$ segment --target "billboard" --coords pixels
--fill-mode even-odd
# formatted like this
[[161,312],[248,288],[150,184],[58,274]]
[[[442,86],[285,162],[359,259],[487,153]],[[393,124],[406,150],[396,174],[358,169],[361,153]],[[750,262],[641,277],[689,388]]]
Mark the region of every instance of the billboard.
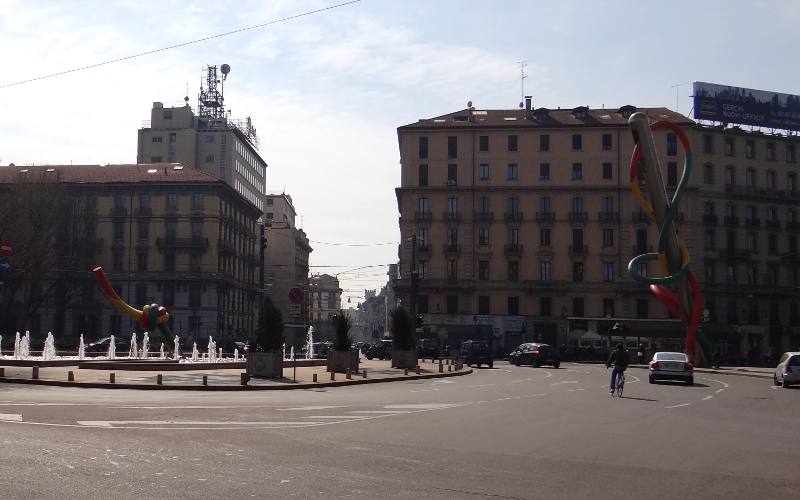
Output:
[[771,128],[791,130],[800,130],[800,96],[745,88],[701,82],[693,82],[694,118],[729,123],[743,124]]

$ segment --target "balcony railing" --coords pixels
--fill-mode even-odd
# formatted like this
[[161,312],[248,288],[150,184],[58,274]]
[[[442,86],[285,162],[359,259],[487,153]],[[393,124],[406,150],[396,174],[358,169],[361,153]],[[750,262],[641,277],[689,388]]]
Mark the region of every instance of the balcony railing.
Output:
[[134,215],[137,216],[152,216],[153,211],[151,207],[139,207],[134,209]]
[[111,216],[127,216],[128,212],[127,207],[112,207],[110,211]]
[[745,226],[750,227],[756,228],[760,227],[761,223],[760,224],[760,219],[756,218],[745,218]]
[[724,225],[727,226],[734,227],[738,227],[739,225],[739,217],[735,216],[725,216],[724,219]]
[[636,211],[638,212],[632,212],[631,220],[635,223],[650,223],[650,217],[644,212]]
[[461,249],[461,245],[457,244],[445,244],[444,243],[443,248],[444,253],[449,254],[460,253]]
[[460,222],[461,220],[461,213],[459,212],[448,212],[450,211],[443,213],[443,219],[447,222]]
[[723,258],[746,258],[751,255],[752,251],[747,249],[729,248],[720,248],[719,251],[719,256]]
[[569,222],[572,222],[585,223],[588,217],[587,216],[587,212],[569,212]]
[[555,213],[553,212],[536,212],[536,221],[539,222],[553,222],[555,219]]
[[586,255],[588,252],[588,245],[569,245],[568,247],[568,251],[569,255]]
[[209,244],[208,238],[202,237],[196,237],[192,238],[156,238],[156,245],[160,248],[167,248],[176,249],[181,248],[196,249],[200,249],[204,250],[208,248]]
[[432,249],[430,244],[421,242],[418,242],[417,248],[417,252],[420,253],[426,254],[430,253]]
[[474,217],[476,221],[482,221],[484,222],[489,221],[493,221],[494,217],[492,212],[475,212]]
[[432,217],[431,216],[431,212],[429,211],[425,211],[421,212],[417,211],[414,215],[414,220],[417,221],[430,221]]
[[704,214],[702,217],[703,226],[704,225],[710,226],[714,226],[718,225],[718,216],[714,215]]
[[771,220],[767,219],[765,222],[765,226],[766,228],[770,228],[779,229],[780,227],[780,222],[777,220]]
[[526,292],[566,292],[572,284],[568,281],[546,280],[530,280],[526,281],[523,281],[523,287]]
[[619,220],[619,212],[612,212],[602,211],[598,213],[598,220],[601,222],[615,222]]
[[514,211],[516,212],[504,212],[504,220],[507,221],[518,222],[523,220],[523,213],[519,211]]
[[518,255],[522,253],[523,249],[523,245],[518,243],[508,243],[504,245],[504,253],[507,255]]
[[222,239],[218,239],[218,248],[221,253],[228,254],[233,254],[235,250],[233,243],[229,241]]

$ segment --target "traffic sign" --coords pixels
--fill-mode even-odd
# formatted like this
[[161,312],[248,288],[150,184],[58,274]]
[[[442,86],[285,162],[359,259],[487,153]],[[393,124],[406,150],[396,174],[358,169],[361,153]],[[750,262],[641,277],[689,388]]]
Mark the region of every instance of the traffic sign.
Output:
[[9,241],[7,240],[3,240],[0,244],[0,254],[3,256],[10,256],[12,251],[12,248]]
[[5,274],[9,274],[11,271],[11,265],[10,258],[7,256],[1,256],[0,259],[0,273]]
[[299,288],[295,287],[290,290],[288,295],[289,301],[293,304],[300,304],[303,299],[303,291]]

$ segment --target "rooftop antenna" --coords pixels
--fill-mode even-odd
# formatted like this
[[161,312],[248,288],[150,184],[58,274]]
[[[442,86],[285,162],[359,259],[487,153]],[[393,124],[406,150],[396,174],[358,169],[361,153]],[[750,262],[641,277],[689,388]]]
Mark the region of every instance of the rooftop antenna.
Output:
[[677,84],[671,85],[671,88],[675,88],[676,90],[676,112],[680,113],[679,108],[679,90],[681,86],[687,85],[692,82],[685,82]]
[[527,74],[525,73],[525,69],[527,65],[527,61],[519,61],[518,63],[520,66],[521,93],[521,99],[519,105],[520,108],[523,108],[524,104],[524,94],[525,96],[524,87],[524,81],[527,77]]

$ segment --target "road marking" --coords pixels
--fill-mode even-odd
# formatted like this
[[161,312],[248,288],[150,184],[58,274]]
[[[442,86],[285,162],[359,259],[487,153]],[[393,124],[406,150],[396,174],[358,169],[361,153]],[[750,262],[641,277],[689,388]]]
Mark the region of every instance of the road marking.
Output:
[[431,383],[433,384],[451,384],[455,383],[454,381],[450,380],[436,380]]
[[701,400],[705,401],[713,398],[715,396],[713,395],[707,395]]
[[115,425],[183,425],[191,426],[206,425],[224,425],[247,426],[279,425],[282,426],[299,426],[310,425],[320,422],[297,421],[290,421],[286,422],[276,421],[200,421],[166,420],[117,420],[113,421],[77,421],[78,425],[93,427],[112,427]]
[[580,373],[586,374],[590,374],[592,372],[588,371],[572,369],[566,369],[566,371]]
[[414,393],[429,392],[441,391],[439,390],[441,389],[436,388],[433,388],[431,389],[412,390],[408,392]]
[[579,383],[579,382],[575,380],[571,380],[569,381],[562,381],[550,384],[552,386],[558,385],[560,384]]
[[22,420],[22,415],[20,414],[10,414],[0,413],[0,421],[14,421],[21,422]]
[[524,378],[526,379],[521,379],[509,381],[512,383],[517,383],[522,382],[531,381],[534,379],[530,378]]
[[679,404],[665,407],[667,409],[675,408],[680,407],[688,406],[691,404],[689,403],[681,403],[683,404]]
[[371,414],[381,414],[396,415],[409,413],[409,411],[385,410],[355,410],[347,413]]
[[497,385],[493,383],[490,384],[486,384],[474,385],[468,386],[468,388],[472,388],[485,387]]
[[724,388],[728,388],[729,386],[729,384],[725,382],[719,380],[708,378],[703,378],[703,380],[707,380],[721,384]]
[[313,411],[327,409],[331,409],[340,408],[344,406],[298,406],[300,407],[278,408],[279,411]]
[[318,415],[314,416],[304,416],[299,418],[308,419],[350,419],[350,420],[354,419],[358,419],[363,418],[356,415],[325,415],[321,416]]
[[433,403],[431,404],[407,404],[389,405],[385,405],[382,407],[386,409],[421,410],[432,410],[450,408],[467,405],[469,403],[453,403],[449,404],[445,403]]
[[715,389],[715,393],[719,394],[720,393],[724,391],[725,390],[721,388],[716,390]]

